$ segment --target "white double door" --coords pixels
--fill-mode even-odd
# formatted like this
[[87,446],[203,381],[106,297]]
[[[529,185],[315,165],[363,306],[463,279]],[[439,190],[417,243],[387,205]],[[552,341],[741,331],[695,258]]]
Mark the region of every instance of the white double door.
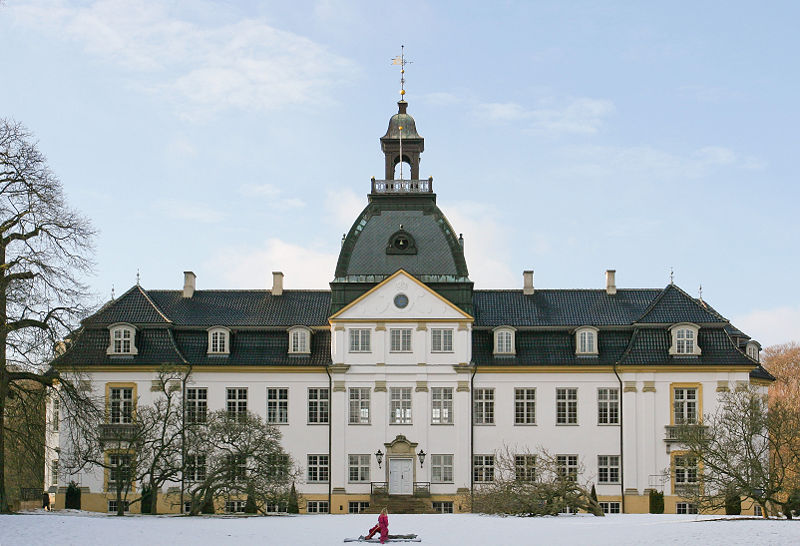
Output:
[[391,458],[389,461],[389,494],[394,495],[409,495],[413,494],[413,463],[411,458]]

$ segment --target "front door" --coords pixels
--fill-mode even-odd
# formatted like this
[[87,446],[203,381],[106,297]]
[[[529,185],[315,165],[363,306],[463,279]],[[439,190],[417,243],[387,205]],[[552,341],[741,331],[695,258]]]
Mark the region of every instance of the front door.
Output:
[[391,458],[389,461],[389,494],[394,495],[411,495],[413,492],[413,468],[412,459],[400,458]]

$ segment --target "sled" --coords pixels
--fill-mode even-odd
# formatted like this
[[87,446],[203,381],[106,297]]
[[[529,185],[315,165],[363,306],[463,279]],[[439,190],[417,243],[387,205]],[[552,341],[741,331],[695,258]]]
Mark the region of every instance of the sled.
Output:
[[[394,535],[390,534],[385,542],[385,543],[396,542],[421,542],[421,539],[415,534]],[[380,543],[380,537],[376,536],[370,539],[366,539],[363,535],[356,538],[345,538],[343,542],[357,542],[376,543]]]

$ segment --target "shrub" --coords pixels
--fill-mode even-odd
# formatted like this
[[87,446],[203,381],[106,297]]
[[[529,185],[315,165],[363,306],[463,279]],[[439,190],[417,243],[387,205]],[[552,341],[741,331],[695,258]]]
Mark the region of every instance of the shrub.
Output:
[[141,501],[141,514],[150,514],[152,507],[152,490],[149,486],[145,486],[142,488]]
[[206,514],[215,514],[214,502],[212,497],[207,497],[201,509],[201,513]]
[[297,514],[299,513],[298,498],[296,490],[294,483],[292,484],[289,495],[287,509],[287,513]]
[[66,491],[65,502],[65,509],[81,509],[81,491],[77,484],[73,481],[69,483]]
[[654,490],[651,490],[649,496],[649,512],[653,514],[664,514],[664,497],[663,492],[658,492]]
[[800,489],[795,489],[789,496],[786,502],[783,503],[783,512],[787,519],[792,519],[794,511],[796,515],[800,515]]
[[731,490],[726,494],[725,499],[725,511],[726,515],[741,515],[741,499],[740,495],[737,491]]
[[246,500],[245,508],[244,506],[244,512],[248,514],[257,514],[257,508],[256,503],[254,497],[249,493]]

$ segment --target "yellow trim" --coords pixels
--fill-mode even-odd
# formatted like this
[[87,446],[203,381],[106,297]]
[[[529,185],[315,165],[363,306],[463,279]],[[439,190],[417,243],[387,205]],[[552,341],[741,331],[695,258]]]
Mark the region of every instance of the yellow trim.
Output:
[[[447,323],[468,324],[474,320],[465,318],[461,319],[456,318],[448,319],[434,318],[432,319],[425,319],[423,323]],[[387,320],[383,319],[379,322],[385,326],[385,324],[400,323],[420,323],[420,318],[415,318],[411,319],[405,318],[398,318],[396,319],[391,319]],[[370,319],[359,318],[357,319],[337,319],[335,324],[350,323],[373,323]]]
[[[478,373],[552,373],[556,372],[571,373],[613,373],[613,366],[574,366],[570,365],[558,366],[488,366],[477,363]],[[750,372],[753,368],[749,366],[731,366],[721,365],[699,366],[660,365],[652,366],[618,366],[617,371],[621,373],[662,373],[667,372],[671,373],[680,372],[694,373],[701,372]]]
[[[329,318],[329,322],[340,321],[337,317],[356,305],[361,301],[397,277],[401,275],[409,279],[425,290],[430,293],[463,316],[465,318],[451,320],[451,322],[458,320],[465,320],[470,322],[474,322],[474,317],[466,313],[454,304],[431,289],[426,285],[402,269],[399,270],[354,300],[346,306],[334,314]],[[413,321],[418,323],[418,319]],[[348,320],[343,318],[341,321]],[[433,322],[432,319],[427,322]]]
[[[182,366],[181,369],[190,369],[192,373],[203,372],[251,372],[266,373],[270,372],[279,373],[286,372],[309,373],[325,373],[326,366],[230,366],[220,365],[218,366]],[[157,372],[162,367],[159,365],[128,365],[123,364],[119,365],[90,366],[79,368],[78,371],[85,372],[122,372],[126,373],[135,372]]]
[[108,423],[110,418],[110,388],[132,388],[132,420],[135,420],[137,407],[138,395],[137,391],[139,386],[134,382],[107,382],[105,385],[105,422]]
[[[110,464],[110,455],[115,454],[127,454],[131,456],[131,467],[133,467],[133,457],[135,456],[135,452],[131,449],[111,449],[104,451],[104,464],[105,462],[104,474],[103,493],[115,493],[115,491],[109,491],[110,471],[111,471]],[[132,481],[129,487],[129,492],[134,491],[136,482]],[[117,496],[109,497],[109,500],[115,500]]]
[[670,425],[675,425],[674,416],[674,398],[675,394],[674,392],[676,388],[697,388],[697,424],[701,424],[703,417],[703,396],[702,383],[694,382],[686,382],[684,383],[676,382],[670,384]]
[[767,386],[767,387],[771,386],[772,382],[772,381],[764,379],[755,378],[751,378],[750,381],[751,384],[759,386]]

